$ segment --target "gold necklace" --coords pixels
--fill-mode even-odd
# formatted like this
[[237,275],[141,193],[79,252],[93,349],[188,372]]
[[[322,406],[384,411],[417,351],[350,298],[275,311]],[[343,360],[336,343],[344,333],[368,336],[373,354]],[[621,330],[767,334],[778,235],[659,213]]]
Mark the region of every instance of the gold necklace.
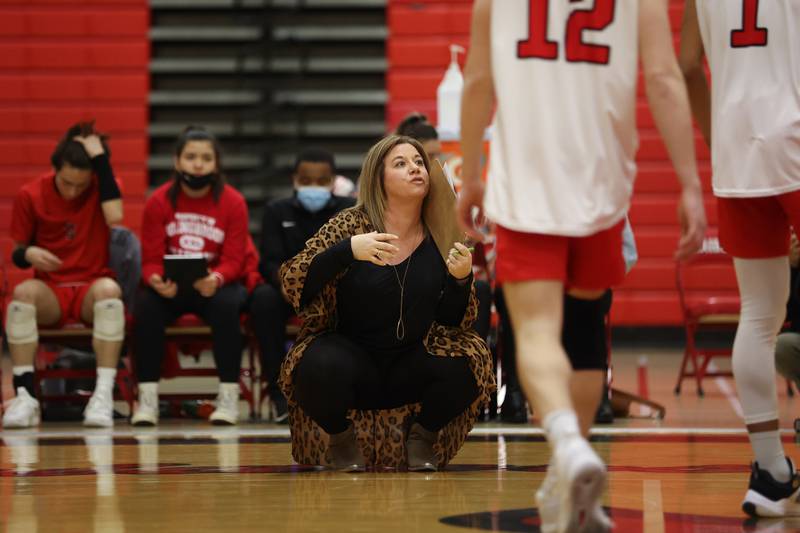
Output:
[[397,265],[392,265],[399,285],[401,289],[400,301],[399,316],[396,327],[396,338],[399,340],[403,340],[405,335],[405,327],[403,318],[404,306],[404,288],[412,257],[413,256],[409,255],[403,278],[401,282],[396,266]]

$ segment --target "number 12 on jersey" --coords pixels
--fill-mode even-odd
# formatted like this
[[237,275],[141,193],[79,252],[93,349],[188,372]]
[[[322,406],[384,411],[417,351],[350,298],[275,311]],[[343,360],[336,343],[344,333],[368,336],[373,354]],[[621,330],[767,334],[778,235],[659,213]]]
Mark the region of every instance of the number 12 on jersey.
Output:
[[[593,8],[575,10],[570,13],[564,31],[565,60],[569,62],[583,62],[597,64],[609,64],[611,50],[609,46],[583,42],[583,30],[602,31],[613,22],[616,4],[616,0],[595,0]],[[548,18],[550,2],[572,2],[576,0],[528,0],[529,8],[528,18],[529,26],[528,38],[517,43],[517,57],[522,58],[535,58],[549,60],[557,60],[559,56],[559,43],[548,39]]]

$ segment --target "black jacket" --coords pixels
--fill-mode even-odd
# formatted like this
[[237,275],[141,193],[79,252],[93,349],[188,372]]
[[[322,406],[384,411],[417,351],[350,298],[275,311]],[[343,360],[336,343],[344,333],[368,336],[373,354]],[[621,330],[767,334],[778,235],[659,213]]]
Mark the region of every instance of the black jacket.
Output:
[[791,331],[796,333],[800,333],[800,270],[797,268],[792,268],[791,273],[790,292],[789,299],[787,303],[787,314],[786,319],[789,323],[788,327],[785,331]]
[[280,199],[267,203],[263,213],[261,235],[259,270],[266,281],[275,287],[279,288],[278,270],[281,264],[303,250],[306,241],[311,237],[333,216],[342,210],[355,205],[355,198],[333,196],[323,209],[315,213],[308,212],[294,197]]

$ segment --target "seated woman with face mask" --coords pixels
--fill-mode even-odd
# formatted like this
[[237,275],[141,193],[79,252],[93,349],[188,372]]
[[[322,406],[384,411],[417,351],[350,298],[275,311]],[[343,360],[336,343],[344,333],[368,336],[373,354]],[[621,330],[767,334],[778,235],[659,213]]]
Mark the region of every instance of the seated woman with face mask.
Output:
[[470,249],[456,242],[444,260],[433,238],[423,211],[431,189],[428,157],[418,141],[394,134],[375,144],[366,156],[359,181],[359,201],[356,207],[342,211],[321,228],[300,253],[282,265],[280,272],[284,293],[303,319],[302,329],[281,370],[281,385],[289,401],[294,459],[303,464],[325,464],[337,470],[356,471],[379,467],[435,470],[444,467],[458,451],[494,386],[490,356],[485,344],[470,327],[475,318],[477,306],[472,282]]
[[[222,173],[219,144],[214,136],[203,128],[190,126],[178,138],[175,149],[173,179],[153,192],[145,204],[142,226],[142,274],[145,287],[139,294],[135,311],[135,357],[139,391],[138,406],[132,418],[133,425],[155,425],[158,421],[158,384],[165,345],[165,328],[185,313],[197,314],[211,327],[214,358],[220,379],[216,410],[209,416],[212,422],[218,424],[236,424],[238,415],[239,377],[243,346],[239,315],[247,297],[247,291],[241,283],[248,250],[248,208],[242,195],[226,183]],[[208,274],[195,281],[191,286],[179,288],[175,281],[166,278],[164,270],[164,255],[202,254],[207,261]]]

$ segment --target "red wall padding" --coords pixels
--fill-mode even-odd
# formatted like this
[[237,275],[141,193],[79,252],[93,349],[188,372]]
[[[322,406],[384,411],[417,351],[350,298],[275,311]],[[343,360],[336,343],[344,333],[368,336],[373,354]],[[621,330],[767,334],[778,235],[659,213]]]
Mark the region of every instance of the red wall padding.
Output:
[[[637,156],[639,169],[630,215],[639,248],[640,261],[615,294],[612,317],[614,325],[676,325],[682,323],[675,283],[675,264],[672,258],[679,234],[676,216],[676,196],[678,185],[664,146],[656,130],[640,83],[637,115],[640,134],[640,148]],[[389,95],[386,118],[388,128],[393,128],[409,111],[421,111],[436,123],[436,89],[449,62],[449,44],[456,43],[468,48],[472,0],[389,0],[388,7],[389,38],[387,42],[387,57],[388,61],[387,88]],[[695,135],[700,170],[707,196],[706,205],[712,232],[716,219],[715,207],[710,191],[710,173],[709,152],[698,133]],[[676,45],[683,11],[683,0],[669,0],[670,19],[674,33]],[[709,287],[727,290],[735,288],[735,280],[729,276],[721,278]]]
[[138,232],[147,183],[149,63],[150,47],[149,40],[150,12],[147,0],[13,0],[0,3],[0,253],[6,262],[11,286],[30,274],[9,265],[9,253],[13,244],[8,235],[13,197],[23,184],[49,169],[49,154],[68,126],[80,120],[95,119],[99,130],[111,135],[112,162],[117,176],[122,182],[125,201],[125,224]]

